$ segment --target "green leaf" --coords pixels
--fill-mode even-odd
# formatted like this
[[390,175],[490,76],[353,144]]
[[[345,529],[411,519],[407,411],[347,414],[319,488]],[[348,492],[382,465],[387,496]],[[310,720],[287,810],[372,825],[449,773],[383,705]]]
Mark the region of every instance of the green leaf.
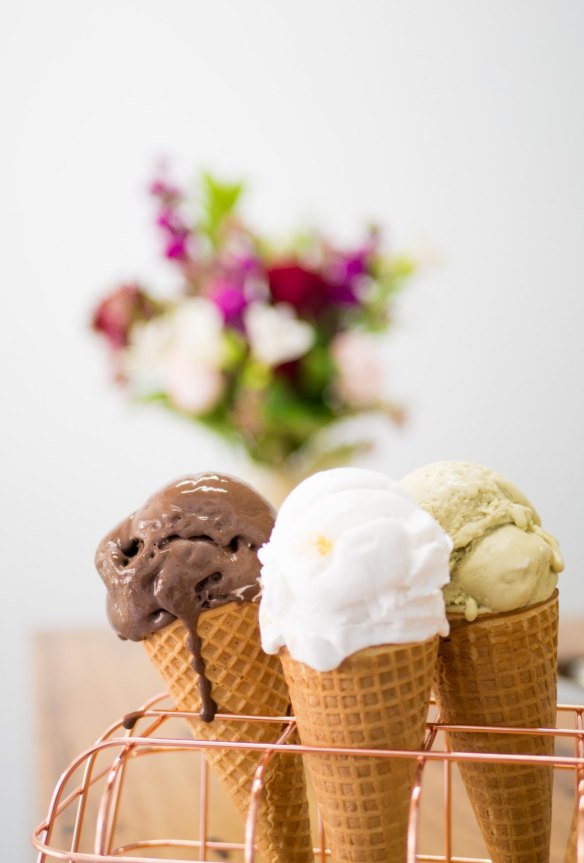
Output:
[[238,433],[230,419],[221,408],[208,413],[200,415],[194,418],[195,420],[221,436],[231,443],[235,443],[239,438]]
[[347,320],[350,326],[362,327],[369,331],[378,332],[386,331],[391,323],[391,303],[396,295],[412,277],[416,270],[416,262],[406,256],[398,256],[390,259],[379,258],[375,263],[372,276],[373,281],[361,306],[356,308],[353,316]]
[[243,364],[249,349],[246,341],[240,333],[226,327],[223,332],[223,358],[222,367],[228,371],[239,372]]
[[271,367],[255,361],[251,356],[248,358],[239,375],[239,385],[244,390],[258,391],[266,389],[270,386],[273,375]]
[[264,406],[266,423],[266,427],[275,434],[285,436],[294,440],[297,446],[304,442],[310,436],[329,422],[331,418],[331,410],[322,402],[301,400],[284,381],[276,379],[266,394]]
[[138,403],[142,404],[159,403],[163,403],[165,407],[170,407],[167,394],[163,390],[149,393],[136,396],[134,400]]
[[203,216],[201,227],[215,248],[218,244],[221,229],[227,217],[233,213],[244,189],[243,183],[226,183],[218,181],[209,173],[204,172],[201,177],[202,202]]
[[301,382],[302,388],[306,395],[313,398],[322,398],[323,393],[331,383],[335,375],[336,370],[329,346],[317,344],[301,359]]

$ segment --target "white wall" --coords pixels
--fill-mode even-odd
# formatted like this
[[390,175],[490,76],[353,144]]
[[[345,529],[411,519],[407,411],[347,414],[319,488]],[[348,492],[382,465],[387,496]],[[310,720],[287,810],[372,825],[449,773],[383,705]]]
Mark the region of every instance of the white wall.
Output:
[[410,422],[402,433],[391,433],[383,466],[395,476],[436,458],[465,458],[490,464],[515,481],[539,507],[545,526],[559,537],[568,563],[561,588],[563,614],[584,613],[580,568],[582,557],[582,370],[584,154],[584,5],[576,0],[440,0],[299,0],[292,2],[203,0],[4,1],[0,8],[0,220],[3,378],[2,517],[3,622],[14,664],[2,671],[12,710],[2,715],[3,744],[11,733],[19,744],[3,746],[16,801],[1,834],[6,859],[27,860],[27,837],[32,826],[31,765],[23,741],[30,732],[26,653],[34,628],[104,623],[103,594],[91,562],[100,535],[159,485],[183,471],[238,465],[207,438],[154,411],[131,411],[108,384],[103,353],[86,328],[92,304],[117,278],[160,274],[144,188],[157,156],[170,154],[185,177],[201,166],[250,180],[249,214],[263,229],[286,230],[308,216],[347,236],[356,235],[361,222],[373,216],[389,228],[397,244],[430,243],[442,260],[403,295],[389,352],[395,388],[409,404]]

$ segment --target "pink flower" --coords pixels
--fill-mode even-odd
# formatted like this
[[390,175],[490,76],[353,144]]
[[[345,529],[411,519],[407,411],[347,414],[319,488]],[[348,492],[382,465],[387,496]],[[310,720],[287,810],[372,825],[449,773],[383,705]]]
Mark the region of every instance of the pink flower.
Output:
[[165,237],[165,246],[164,253],[166,258],[172,260],[185,261],[189,255],[189,241],[191,233],[184,220],[180,212],[171,204],[164,204],[159,211],[156,221],[157,225],[162,231]]
[[175,202],[182,199],[183,195],[180,189],[163,178],[157,178],[150,184],[149,191],[151,195],[160,199],[166,202],[170,201]]
[[370,252],[370,248],[364,248],[355,252],[347,254],[335,254],[327,267],[327,277],[337,285],[342,286],[355,301],[354,287],[356,282],[368,273]]
[[219,370],[203,363],[191,359],[177,352],[176,355],[168,357],[165,364],[164,373],[165,381],[169,398],[173,405],[180,410],[197,415],[207,413],[218,403],[223,391],[223,378]]
[[218,308],[222,314],[226,325],[236,328],[242,328],[242,315],[249,302],[244,292],[243,284],[238,284],[234,281],[219,278],[215,280],[209,289],[208,297]]
[[178,212],[173,207],[165,206],[160,210],[156,221],[157,225],[172,234],[181,234],[186,232],[186,227],[182,218]]
[[336,383],[336,389],[342,400],[352,407],[360,409],[373,407],[382,400],[385,372],[378,339],[370,334],[356,331],[342,332],[335,337],[332,346],[332,356],[337,367],[338,377]]
[[165,255],[167,259],[183,261],[187,259],[188,255],[187,247],[188,237],[188,233],[181,235],[172,235],[167,241],[165,248]]
[[121,286],[101,301],[92,316],[92,328],[105,336],[113,349],[121,349],[128,344],[129,331],[134,323],[139,320],[147,320],[154,314],[154,307],[152,302],[146,294],[138,285],[130,284]]

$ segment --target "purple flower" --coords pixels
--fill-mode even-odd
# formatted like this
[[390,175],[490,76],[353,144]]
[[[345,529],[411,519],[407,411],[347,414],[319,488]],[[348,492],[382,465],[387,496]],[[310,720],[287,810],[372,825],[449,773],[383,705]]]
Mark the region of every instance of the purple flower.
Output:
[[166,244],[164,252],[166,259],[173,260],[185,261],[188,257],[187,245],[189,236],[187,231],[183,235],[175,234],[171,235]]
[[151,195],[167,202],[172,201],[176,202],[182,199],[183,196],[181,191],[178,187],[171,184],[162,178],[158,178],[152,182],[149,188],[149,191]]
[[358,302],[358,286],[361,279],[368,274],[370,267],[370,257],[372,249],[369,245],[357,251],[346,254],[336,254],[327,267],[327,275],[333,284],[332,297],[335,303],[353,305]]
[[358,301],[355,291],[355,286],[353,282],[349,280],[346,280],[332,285],[330,293],[331,302],[336,305],[355,305]]
[[367,260],[369,256],[370,249],[365,249],[358,252],[346,256],[342,262],[343,280],[351,281],[356,277],[361,276],[366,274],[368,270],[368,264]]
[[252,274],[257,274],[261,268],[258,259],[255,255],[249,253],[236,256],[234,258],[234,262],[237,268],[242,271],[245,275]]
[[226,325],[238,329],[242,329],[242,315],[249,302],[245,295],[242,284],[238,284],[223,278],[218,278],[211,286],[209,290],[209,298],[219,309],[223,315]]
[[163,206],[159,212],[155,223],[161,228],[171,234],[181,234],[187,231],[186,225],[177,210],[169,206]]
[[152,182],[149,189],[150,193],[160,201],[160,207],[156,220],[156,224],[163,232],[165,236],[164,256],[168,259],[183,262],[189,258],[188,241],[191,232],[178,208],[184,196],[180,188],[170,183],[163,177],[159,177]]
[[164,205],[160,210],[156,219],[156,223],[165,235],[166,239],[164,253],[167,258],[172,260],[185,261],[189,256],[188,247],[190,232],[181,215],[173,206],[168,205]]

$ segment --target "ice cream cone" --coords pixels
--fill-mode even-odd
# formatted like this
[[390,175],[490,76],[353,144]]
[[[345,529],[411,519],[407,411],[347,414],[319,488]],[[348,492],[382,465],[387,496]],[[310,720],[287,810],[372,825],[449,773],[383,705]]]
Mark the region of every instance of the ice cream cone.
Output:
[[[439,639],[435,636],[421,643],[393,645],[366,648],[350,656],[332,671],[319,672],[292,658],[285,648],[280,654],[302,743],[307,745],[414,750],[422,748],[432,679],[435,667]],[[415,759],[362,757],[310,753],[306,759],[335,863],[374,863],[378,861],[401,863],[406,860],[406,841],[410,795],[416,767]]]
[[[222,713],[285,716],[289,711],[290,701],[287,686],[277,657],[266,655],[261,649],[258,624],[258,608],[255,603],[232,603],[200,613],[197,632],[201,640],[206,675],[212,686],[212,695]],[[313,857],[305,783],[301,757],[275,754],[270,762],[258,818],[256,837],[258,847],[266,863],[312,863]],[[178,709],[198,712],[201,705],[197,675],[193,669],[186,628],[178,620],[143,641],[146,651],[163,678],[173,702]],[[260,757],[257,751],[211,749],[203,751],[244,818],[248,814],[252,779]],[[196,719],[191,722],[196,737],[207,740],[274,742],[278,735],[277,729],[270,723],[230,722],[216,719],[209,724]]]
[[[558,604],[557,590],[549,600],[514,612],[483,615],[469,623],[463,616],[450,616],[450,635],[441,640],[435,685],[442,721],[451,724],[544,728],[555,728],[556,713]],[[493,863],[549,863],[553,769],[549,766],[461,762],[460,770],[486,845]],[[450,732],[449,739],[453,751],[464,751],[535,755],[554,755],[553,736],[458,732]]]

